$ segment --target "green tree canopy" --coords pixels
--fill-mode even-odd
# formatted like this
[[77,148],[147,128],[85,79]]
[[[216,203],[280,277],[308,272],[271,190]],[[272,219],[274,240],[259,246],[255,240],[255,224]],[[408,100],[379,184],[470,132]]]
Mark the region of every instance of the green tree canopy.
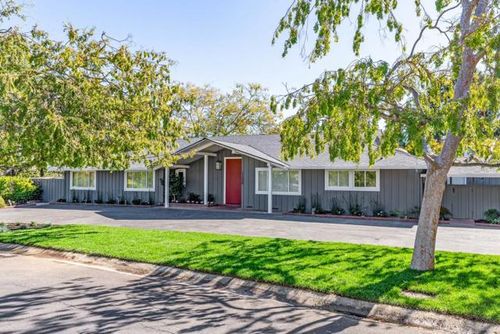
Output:
[[151,51],[133,51],[127,44],[115,40],[103,34],[97,36],[93,30],[79,30],[70,25],[65,27],[66,37],[62,42],[51,39],[46,33],[35,28],[28,32],[23,32],[17,27],[7,25],[9,16],[20,12],[14,1],[0,1],[0,24],[4,25],[0,31],[0,166],[33,166],[43,170],[50,165],[75,167],[92,166],[107,168],[124,168],[132,161],[150,161],[153,157],[161,164],[171,164],[176,141],[183,133],[182,123],[172,116],[172,103],[178,88],[170,81],[170,70],[171,62],[165,54]]
[[[499,0],[446,0],[405,2],[394,0],[295,0],[281,20],[275,33],[274,40],[285,33],[284,54],[300,41],[301,33],[311,33],[316,36],[309,58],[312,63],[328,54],[333,44],[339,41],[338,29],[354,18],[355,26],[352,43],[354,53],[358,56],[365,34],[364,28],[367,17],[374,17],[403,45],[400,57],[393,63],[382,60],[378,61],[368,58],[357,59],[347,68],[326,72],[315,81],[292,92],[282,99],[273,102],[273,107],[297,108],[298,112],[283,123],[281,134],[284,158],[292,158],[298,155],[313,155],[328,149],[331,159],[341,158],[347,160],[358,161],[362,152],[367,149],[372,163],[378,158],[392,154],[398,146],[426,159],[428,169],[412,267],[421,270],[432,269],[434,265],[434,250],[439,212],[448,171],[453,164],[472,164],[500,166],[500,115],[499,110],[500,86],[500,74],[498,62],[500,55],[499,14]],[[396,9],[402,4],[414,7],[416,15],[421,18],[420,32],[415,42],[407,47],[402,41],[403,23],[398,19]],[[420,50],[419,43],[430,29],[441,34],[446,42],[429,50]],[[431,15],[427,8],[434,5],[436,15]],[[307,23],[311,24],[313,31],[307,31]]]
[[239,84],[228,94],[209,86],[200,87],[190,84],[181,86],[177,108],[176,117],[184,121],[187,134],[191,137],[221,136],[230,135],[253,134],[262,134],[277,133],[281,114],[272,112],[270,108],[270,98],[268,92],[258,84]]

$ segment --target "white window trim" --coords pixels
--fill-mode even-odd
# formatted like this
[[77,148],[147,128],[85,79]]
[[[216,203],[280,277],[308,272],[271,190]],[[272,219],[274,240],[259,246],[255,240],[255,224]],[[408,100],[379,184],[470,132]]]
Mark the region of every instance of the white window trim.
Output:
[[130,170],[125,170],[124,175],[124,191],[131,192],[154,192],[155,190],[155,169],[150,170],[153,174],[153,181],[152,188],[128,188],[127,185],[127,173],[130,172],[139,172],[150,171],[146,169],[132,169]]
[[[325,169],[325,190],[328,191],[380,191],[380,170],[366,169],[346,170],[348,169]],[[354,187],[354,172],[361,171],[376,172],[376,187]],[[329,186],[329,171],[349,171],[349,186],[347,187]]]
[[[95,191],[96,189],[96,178],[97,176],[96,171],[91,171],[84,170],[80,171],[70,171],[70,190],[91,190]],[[77,187],[73,186],[73,173],[76,172],[87,172],[95,174],[93,179],[95,181],[92,183],[94,183],[92,187]]]
[[[302,170],[298,169],[289,169],[274,168],[271,170],[298,171],[299,173],[299,188],[297,192],[292,192],[272,191],[273,196],[274,195],[281,195],[298,196],[302,195]],[[267,190],[265,191],[260,191],[258,190],[259,172],[262,171],[268,172],[268,168],[266,167],[257,167],[259,168],[255,168],[255,194],[263,195],[267,195],[268,194]]]

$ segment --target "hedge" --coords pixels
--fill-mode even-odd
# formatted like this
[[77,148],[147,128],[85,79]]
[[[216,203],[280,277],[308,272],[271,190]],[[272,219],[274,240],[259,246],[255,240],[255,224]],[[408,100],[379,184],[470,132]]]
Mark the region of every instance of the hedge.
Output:
[[9,200],[16,203],[22,203],[31,200],[39,199],[41,194],[41,188],[29,178],[24,177],[12,176],[0,176],[0,195],[5,201]]

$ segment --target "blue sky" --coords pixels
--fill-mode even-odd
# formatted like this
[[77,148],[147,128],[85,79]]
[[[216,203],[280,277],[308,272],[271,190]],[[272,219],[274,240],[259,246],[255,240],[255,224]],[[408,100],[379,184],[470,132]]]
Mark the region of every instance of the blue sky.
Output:
[[[347,25],[340,32],[341,44],[336,46],[334,52],[319,62],[311,65],[300,54],[300,47],[295,48],[286,58],[281,58],[282,44],[271,46],[272,34],[279,20],[290,4],[290,0],[120,0],[33,0],[25,10],[27,17],[26,25],[38,24],[40,28],[47,31],[55,38],[61,38],[63,23],[69,22],[78,27],[94,27],[98,32],[103,31],[116,38],[131,36],[135,47],[165,51],[176,63],[173,69],[174,80],[202,85],[209,84],[226,91],[232,88],[235,83],[256,82],[268,88],[273,95],[285,93],[284,83],[291,87],[297,87],[313,80],[324,70],[346,66],[356,58],[351,51],[352,26]],[[362,47],[362,55],[378,59],[393,60],[399,54],[397,46],[390,40],[383,39],[377,22],[371,21],[367,28],[368,32],[367,41]],[[412,1],[404,2],[399,12],[405,23],[415,22]],[[416,34],[416,28],[407,31],[408,41]]]

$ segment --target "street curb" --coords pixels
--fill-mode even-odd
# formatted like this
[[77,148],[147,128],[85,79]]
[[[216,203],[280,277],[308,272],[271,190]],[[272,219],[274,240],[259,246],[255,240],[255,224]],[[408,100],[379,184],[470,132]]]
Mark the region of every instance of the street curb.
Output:
[[133,274],[154,276],[177,280],[209,288],[224,289],[258,298],[269,298],[295,305],[300,306],[340,312],[371,319],[411,326],[449,331],[453,333],[460,333],[467,334],[471,333],[500,334],[500,325],[471,320],[427,311],[412,310],[401,307],[358,300],[331,294],[327,294],[270,284],[244,280],[231,277],[205,273],[171,267],[115,259],[97,256],[92,256],[78,253],[11,244],[0,243],[0,251],[7,251],[13,254],[36,256],[60,259],[92,265],[103,266],[119,271]]

